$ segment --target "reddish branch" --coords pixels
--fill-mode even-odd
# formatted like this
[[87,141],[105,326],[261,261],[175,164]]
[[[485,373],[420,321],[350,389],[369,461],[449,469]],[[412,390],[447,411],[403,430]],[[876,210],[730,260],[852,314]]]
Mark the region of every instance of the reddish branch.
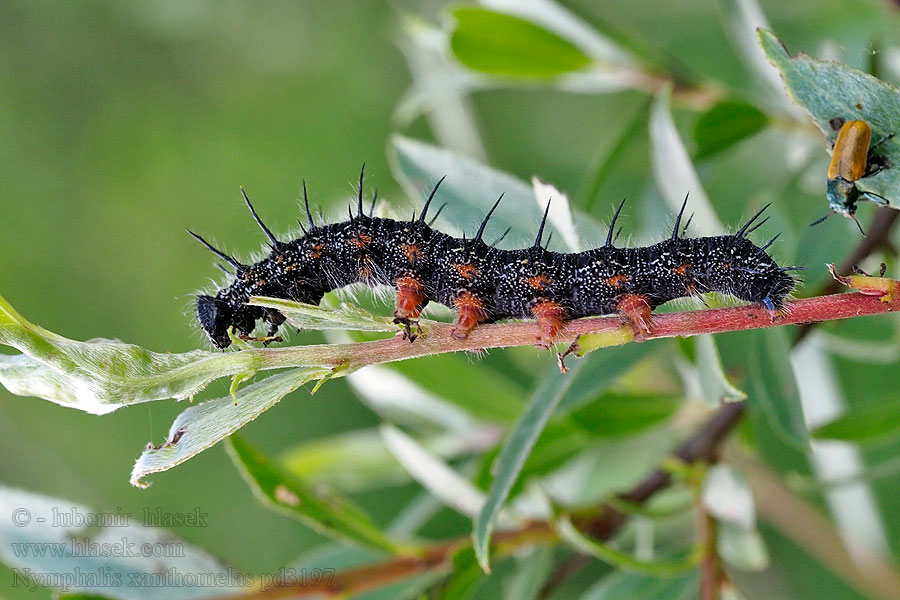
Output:
[[[263,590],[232,597],[232,600],[268,600],[290,598],[321,597],[356,594],[388,585],[431,571],[449,571],[453,555],[471,544],[471,536],[435,543],[420,555],[394,558],[383,562],[342,571],[316,585],[294,585],[272,586]],[[685,463],[712,462],[718,454],[719,446],[727,435],[739,421],[743,410],[742,402],[722,405],[717,414],[672,454]],[[555,543],[559,541],[551,523],[535,521],[517,529],[498,531],[492,538],[492,556],[507,556],[517,549],[538,544]],[[608,504],[603,504],[589,514],[573,521],[578,528],[598,539],[609,539],[619,532],[629,516]],[[672,483],[668,473],[660,467],[619,499],[629,503],[642,504]]]
[[[454,324],[427,322],[427,335],[421,335],[412,343],[398,336],[373,342],[305,346],[271,349],[249,349],[242,352],[258,368],[260,364],[267,368],[333,365],[342,375],[369,365],[415,358],[441,353],[539,344],[539,330],[534,322],[509,322],[478,326],[464,341],[453,338]],[[870,289],[867,293],[856,292],[808,298],[788,302],[784,310],[774,315],[761,307],[753,305],[658,314],[652,316],[652,332],[638,335],[639,340],[729,332],[794,324],[804,324],[886,313],[900,309],[900,293],[885,294],[883,290],[874,295]],[[556,338],[556,342],[571,342],[586,334],[610,334],[601,345],[624,344],[637,339],[628,320],[620,316],[583,318],[568,322]],[[881,280],[887,285],[895,285],[891,280]]]

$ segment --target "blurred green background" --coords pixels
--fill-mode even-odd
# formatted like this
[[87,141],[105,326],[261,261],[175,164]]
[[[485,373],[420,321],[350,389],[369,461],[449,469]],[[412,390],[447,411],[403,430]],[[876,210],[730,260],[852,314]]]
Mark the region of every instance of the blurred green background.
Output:
[[[244,258],[262,244],[238,192],[242,184],[274,230],[283,231],[295,224],[301,178],[306,178],[314,202],[326,204],[349,195],[363,160],[384,196],[397,196],[384,155],[394,105],[410,80],[393,40],[396,16],[387,2],[170,2],[155,3],[110,2],[3,2],[0,9],[0,179],[7,185],[2,214],[0,286],[6,298],[36,323],[76,339],[114,337],[160,351],[179,352],[206,345],[192,317],[192,294],[218,276],[208,253],[184,232],[189,227],[218,240]],[[275,570],[320,539],[301,524],[274,514],[257,504],[220,447],[185,465],[144,492],[127,484],[132,464],[148,441],[160,442],[185,403],[150,403],[98,417],[0,391],[0,481],[102,509],[140,514],[144,506],[184,512],[199,507],[209,514],[209,527],[184,529],[178,533],[242,570]],[[305,391],[294,395],[246,431],[264,448],[280,450],[299,440],[374,423],[341,380],[324,388],[312,403]],[[10,588],[11,574],[3,568],[1,593],[25,598],[23,591]],[[227,387],[212,386],[205,397],[220,396]]]
[[[427,118],[398,127],[393,112],[413,80],[402,50],[401,12],[440,21],[443,3],[176,1],[67,3],[13,0],[0,3],[0,174],[4,197],[0,223],[0,292],[31,321],[73,339],[117,338],[159,351],[181,352],[206,345],[192,318],[192,293],[219,279],[210,255],[183,231],[190,227],[245,259],[261,247],[262,237],[242,204],[238,187],[243,184],[264,220],[275,232],[290,230],[299,215],[295,199],[305,177],[312,201],[330,208],[353,194],[359,165],[367,162],[366,185],[399,207],[411,204],[392,177],[385,148],[392,132],[433,141]],[[258,505],[220,447],[153,478],[154,486],[142,491],[127,484],[132,465],[147,441],[160,442],[185,403],[159,402],[135,406],[99,417],[0,391],[0,482],[81,503],[99,511],[120,509],[139,515],[145,506],[189,513],[197,507],[210,514],[207,528],[182,528],[176,533],[241,570],[273,572],[322,540],[309,529]],[[526,179],[535,173],[574,195],[591,164],[608,151],[631,117],[648,101],[643,94],[628,91],[605,95],[571,94],[554,89],[499,89],[474,94],[471,101],[488,164]],[[714,81],[738,97],[753,87],[724,31],[715,2],[641,3],[619,1],[563,3],[601,31],[638,44],[634,50],[694,82]],[[897,47],[900,21],[888,2],[810,2],[761,2],[776,32],[793,52],[804,50],[821,56],[829,49],[854,66],[869,68],[873,44]],[[342,380],[328,383],[312,400],[304,390],[294,393],[244,430],[245,436],[275,454],[299,441],[379,423]],[[725,223],[738,223],[783,157],[764,152],[781,134],[766,132],[698,167]],[[600,220],[622,196],[640,197],[651,178],[645,128],[638,130],[592,210]],[[782,251],[799,264],[817,264],[846,255],[856,242],[847,223],[829,220],[830,229],[798,230]],[[825,210],[823,195],[801,190],[782,199],[776,221],[810,221]],[[419,488],[410,484],[357,497],[382,523]],[[631,213],[625,231],[658,231],[670,216],[652,204]],[[446,510],[427,530],[437,536],[465,533],[469,522]],[[10,598],[33,597],[11,583],[11,572],[0,566],[0,593]],[[860,331],[883,335],[895,326],[889,317],[858,326]],[[530,349],[494,352],[494,356],[520,353],[526,363],[541,355]],[[697,115],[679,110],[675,120],[689,126]],[[810,290],[827,276],[819,269],[809,274]],[[202,397],[221,397],[228,387],[213,385]],[[900,68],[878,74],[896,83]],[[862,378],[857,369],[846,369],[849,380]],[[775,170],[785,184],[795,175]],[[471,377],[477,381],[479,364],[471,362]],[[828,161],[823,141],[820,167]]]

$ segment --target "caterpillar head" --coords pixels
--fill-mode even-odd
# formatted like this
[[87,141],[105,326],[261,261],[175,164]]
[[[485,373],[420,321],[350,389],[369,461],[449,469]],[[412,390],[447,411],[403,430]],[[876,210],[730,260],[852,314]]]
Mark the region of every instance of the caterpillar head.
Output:
[[202,328],[208,336],[211,342],[218,348],[223,349],[229,346],[231,342],[228,331],[232,324],[233,316],[231,307],[223,300],[206,295],[199,295],[197,299],[197,316]]

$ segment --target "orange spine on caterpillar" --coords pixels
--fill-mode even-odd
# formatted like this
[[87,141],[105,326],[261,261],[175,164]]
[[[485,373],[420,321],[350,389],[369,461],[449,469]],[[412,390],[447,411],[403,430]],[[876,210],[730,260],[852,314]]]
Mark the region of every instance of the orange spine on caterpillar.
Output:
[[[300,238],[285,242],[278,239],[262,222],[245,194],[245,202],[269,241],[270,255],[249,266],[218,250],[196,234],[191,234],[235,269],[231,283],[213,295],[198,295],[196,316],[215,347],[226,348],[231,344],[230,331],[237,331],[243,338],[271,342],[286,317],[276,310],[247,304],[251,296],[269,296],[318,305],[325,293],[357,282],[391,286],[396,290],[395,322],[403,326],[410,341],[414,340],[413,328],[422,310],[433,301],[457,310],[457,321],[451,336],[464,340],[478,325],[504,319],[536,319],[535,344],[548,348],[570,319],[618,313],[628,319],[638,336],[652,333],[651,310],[667,301],[708,292],[718,292],[761,305],[773,312],[781,308],[797,281],[787,272],[801,267],[781,267],[765,252],[775,239],[760,247],[746,237],[766,220],[757,221],[766,207],[759,211],[735,234],[687,239],[680,224],[687,202],[686,197],[670,237],[648,247],[620,248],[613,243],[615,225],[625,201],[616,210],[604,246],[577,253],[553,252],[541,243],[550,205],[542,217],[533,246],[516,250],[501,249],[482,240],[488,221],[503,197],[499,198],[484,218],[474,238],[456,238],[433,229],[425,216],[441,182],[434,186],[419,216],[406,221],[374,217],[363,210],[361,173],[356,214],[341,223],[315,224],[304,188],[307,223]],[[270,326],[266,338],[250,337],[259,318]]]

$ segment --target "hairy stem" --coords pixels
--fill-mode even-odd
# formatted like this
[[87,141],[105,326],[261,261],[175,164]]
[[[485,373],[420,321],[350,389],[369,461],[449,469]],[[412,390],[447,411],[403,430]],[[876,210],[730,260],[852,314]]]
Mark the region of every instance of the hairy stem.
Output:
[[[478,326],[465,340],[457,340],[451,335],[454,325],[428,321],[426,335],[419,336],[413,343],[399,337],[371,342],[244,350],[240,353],[255,369],[267,369],[304,366],[326,366],[341,370],[336,376],[344,375],[365,366],[455,351],[474,351],[489,348],[535,345],[539,343],[539,331],[534,322],[510,322]],[[738,331],[794,324],[804,324],[886,313],[900,308],[900,295],[896,291],[892,294],[876,295],[856,292],[801,299],[789,302],[780,313],[773,315],[763,308],[753,305],[658,314],[652,316],[652,333],[640,335],[640,340]],[[602,341],[592,343],[592,347],[621,344],[637,341],[627,320],[618,316],[581,319],[569,322],[559,333],[555,342],[572,342],[588,334],[606,334]]]

